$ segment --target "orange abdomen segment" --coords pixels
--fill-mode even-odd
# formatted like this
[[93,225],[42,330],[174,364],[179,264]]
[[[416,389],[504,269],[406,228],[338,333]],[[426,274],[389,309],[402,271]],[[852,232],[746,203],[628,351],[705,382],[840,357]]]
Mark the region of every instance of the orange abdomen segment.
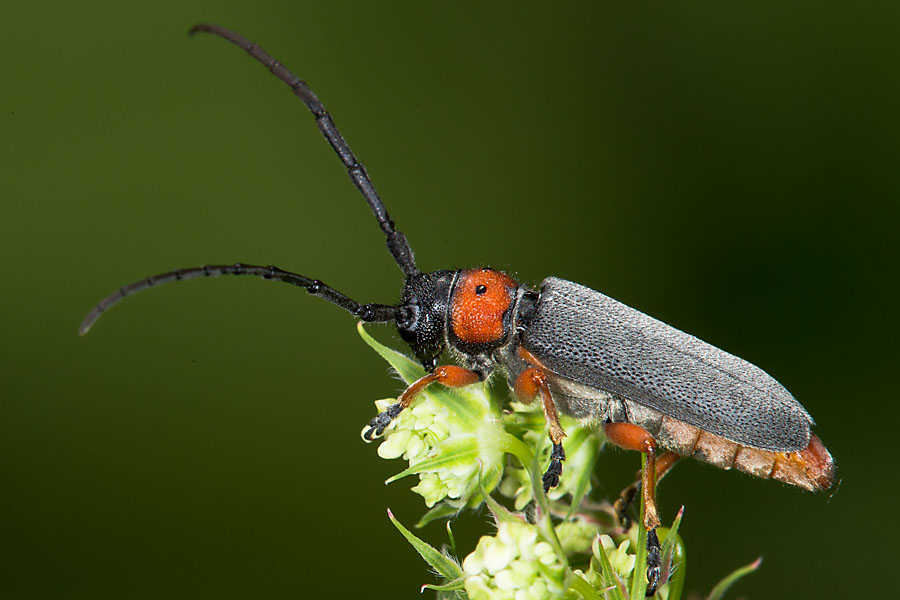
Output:
[[656,439],[663,447],[685,456],[691,456],[726,470],[734,468],[757,477],[781,481],[814,492],[830,489],[834,485],[836,469],[832,457],[818,437],[812,433],[806,449],[795,452],[780,452],[760,449],[737,443],[668,416],[663,416]]
[[835,466],[832,457],[819,438],[811,433],[809,444],[807,448],[798,452],[780,454],[773,469],[771,476],[774,479],[797,485],[797,478],[807,482],[806,488],[812,491],[828,490],[835,484]]

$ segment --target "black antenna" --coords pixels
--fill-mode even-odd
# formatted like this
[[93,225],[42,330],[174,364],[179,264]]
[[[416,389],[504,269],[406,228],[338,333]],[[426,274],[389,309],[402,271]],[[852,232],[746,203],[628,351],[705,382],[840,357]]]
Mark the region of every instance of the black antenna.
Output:
[[344,309],[364,321],[371,322],[389,322],[395,319],[397,307],[379,304],[360,304],[320,281],[272,266],[259,266],[237,263],[233,265],[212,265],[193,268],[180,269],[150,277],[122,287],[99,302],[84,319],[79,328],[79,335],[85,335],[100,316],[124,298],[147,288],[166,283],[202,277],[216,277],[222,275],[249,275],[261,277],[268,280],[279,281],[306,288],[309,293],[320,297]]
[[385,208],[364,167],[357,159],[337,128],[331,116],[308,85],[257,45],[231,30],[215,25],[202,23],[195,25],[189,32],[189,36],[201,32],[217,35],[242,48],[252,57],[262,64],[274,75],[290,87],[294,94],[301,99],[314,116],[319,130],[335,151],[345,167],[351,180],[369,204],[387,238],[387,246],[394,259],[407,277],[419,274],[412,252],[404,234],[394,228],[394,224]]

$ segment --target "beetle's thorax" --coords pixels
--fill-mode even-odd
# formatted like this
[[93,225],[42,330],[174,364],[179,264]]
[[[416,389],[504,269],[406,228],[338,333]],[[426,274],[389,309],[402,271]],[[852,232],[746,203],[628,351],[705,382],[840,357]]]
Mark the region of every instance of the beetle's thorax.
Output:
[[503,345],[509,340],[514,324],[514,311],[519,285],[516,281],[504,273],[487,268],[461,270],[456,276],[452,290],[446,328],[448,346],[466,356],[488,355],[495,349]]

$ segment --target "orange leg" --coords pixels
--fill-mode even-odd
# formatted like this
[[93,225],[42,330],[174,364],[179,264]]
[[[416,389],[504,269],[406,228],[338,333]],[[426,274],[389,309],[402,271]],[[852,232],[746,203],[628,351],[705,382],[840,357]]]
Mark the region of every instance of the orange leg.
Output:
[[433,383],[438,383],[449,388],[465,387],[483,380],[476,372],[458,366],[450,365],[436,367],[434,372],[426,375],[411,384],[400,396],[397,403],[391,405],[379,414],[369,422],[369,428],[362,434],[365,440],[372,441],[376,436],[380,436],[391,421],[413,402],[420,392]]
[[548,469],[542,477],[545,494],[549,489],[557,486],[562,472],[562,462],[566,458],[562,443],[566,435],[559,421],[558,411],[548,386],[544,372],[537,368],[531,367],[524,370],[516,379],[514,389],[517,396],[525,403],[531,403],[540,394],[544,414],[549,427],[549,436],[553,445]]
[[[644,504],[644,526],[647,532],[647,584],[646,596],[653,596],[659,584],[661,573],[661,546],[655,529],[660,523],[655,499],[657,456],[657,444],[652,435],[642,427],[629,423],[605,423],[604,429],[607,439],[612,443],[626,449],[639,451],[647,455],[646,463],[642,470],[641,485]],[[665,469],[663,474],[674,464],[675,459],[668,458],[666,462],[671,461]]]

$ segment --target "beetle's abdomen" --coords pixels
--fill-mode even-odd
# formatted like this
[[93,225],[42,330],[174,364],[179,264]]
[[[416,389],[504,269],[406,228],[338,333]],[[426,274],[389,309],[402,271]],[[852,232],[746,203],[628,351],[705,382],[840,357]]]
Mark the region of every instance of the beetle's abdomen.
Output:
[[814,492],[831,488],[835,480],[835,468],[832,457],[819,439],[812,433],[805,449],[791,452],[761,449],[730,440],[640,404],[552,374],[547,379],[559,410],[578,418],[617,423],[631,423],[647,431],[655,440],[661,449],[670,450],[682,456],[692,457],[725,470],[736,469],[762,479],[773,479]]
[[559,376],[611,393],[743,446],[777,452],[800,452],[809,448],[811,418],[799,402],[773,378],[754,365],[648,316],[598,292],[574,283],[551,277],[542,281],[540,297],[522,336],[522,345],[548,369]]
[[735,442],[667,416],[662,416],[654,437],[661,446],[684,456],[690,456],[726,470],[733,468],[757,477],[776,480],[814,492],[831,488],[835,480],[835,471],[833,459],[817,436],[811,433],[809,443],[802,451],[784,452],[760,449]]

